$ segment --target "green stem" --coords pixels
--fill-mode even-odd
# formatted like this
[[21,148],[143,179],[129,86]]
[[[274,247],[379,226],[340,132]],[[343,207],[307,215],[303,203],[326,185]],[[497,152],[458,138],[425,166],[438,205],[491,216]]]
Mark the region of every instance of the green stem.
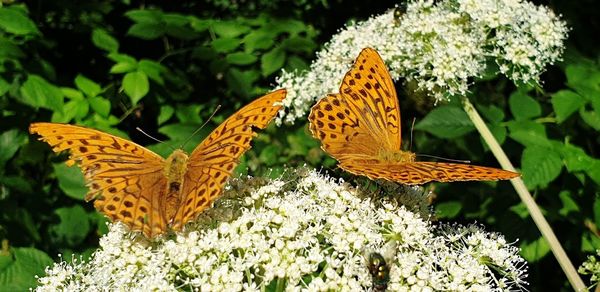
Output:
[[[542,235],[546,239],[553,253],[575,291],[585,291],[586,287],[564,250],[559,241],[526,187],[521,177],[510,179],[520,198],[527,208],[531,216]],[[463,107],[478,131],[485,141],[500,164],[505,170],[515,171],[514,167],[485,123],[466,96],[463,100]]]

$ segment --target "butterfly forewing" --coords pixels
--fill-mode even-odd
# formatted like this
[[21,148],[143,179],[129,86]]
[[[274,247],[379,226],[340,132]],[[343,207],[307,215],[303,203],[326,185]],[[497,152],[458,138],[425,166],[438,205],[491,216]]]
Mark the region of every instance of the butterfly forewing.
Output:
[[166,186],[166,179],[163,173],[165,159],[137,144],[115,136],[92,129],[67,124],[45,123],[32,123],[29,129],[31,133],[39,134],[42,140],[52,146],[55,152],[60,152],[66,150],[70,152],[70,163],[77,163],[81,168],[89,188],[86,200],[95,199],[93,206],[113,220],[123,222],[133,230],[140,230],[149,238],[166,230],[166,222],[163,211],[159,203],[159,199]]
[[239,162],[239,157],[251,147],[250,142],[256,134],[254,128],[264,129],[275,116],[281,107],[280,102],[286,97],[286,91],[282,89],[268,94],[250,103],[231,116],[214,130],[191,154],[188,161],[188,166],[183,189],[183,202],[173,219],[172,228],[177,231],[188,221],[194,218],[210,205],[217,197],[221,195],[223,186]]

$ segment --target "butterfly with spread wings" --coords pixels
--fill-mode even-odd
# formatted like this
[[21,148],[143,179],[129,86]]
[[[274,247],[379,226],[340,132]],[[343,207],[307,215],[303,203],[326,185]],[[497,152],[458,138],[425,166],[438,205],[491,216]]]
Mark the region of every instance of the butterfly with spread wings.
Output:
[[50,144],[56,153],[67,150],[71,153],[67,164],[77,164],[82,168],[89,191],[85,200],[95,199],[94,206],[113,221],[119,221],[151,238],[158,236],[169,230],[180,231],[187,222],[194,219],[214,201],[222,193],[224,184],[231,175],[241,155],[251,147],[250,142],[256,134],[254,128],[264,129],[282,107],[278,104],[287,96],[284,88],[259,98],[242,108],[227,119],[212,132],[189,156],[182,150],[175,150],[166,160],[153,152],[133,142],[93,129],[66,124],[46,123],[34,123],[30,125],[30,132],[41,136],[40,140]]
[[312,108],[309,118],[311,134],[321,141],[323,150],[337,160],[340,168],[353,174],[366,176],[372,179],[383,179],[409,185],[423,184],[432,181],[446,182],[457,181],[501,180],[517,177],[518,173],[495,168],[457,163],[429,162],[416,161],[415,153],[401,150],[401,125],[399,105],[393,81],[381,57],[374,49],[364,48],[351,68],[344,77],[338,94],[330,94],[320,100]]

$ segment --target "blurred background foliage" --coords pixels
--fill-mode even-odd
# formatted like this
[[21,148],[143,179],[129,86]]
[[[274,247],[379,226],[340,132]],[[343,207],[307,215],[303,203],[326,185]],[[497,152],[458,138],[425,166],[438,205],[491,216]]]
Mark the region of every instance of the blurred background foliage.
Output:
[[[365,19],[394,7],[394,1],[295,0],[187,1],[4,1],[0,5],[0,236],[0,290],[22,290],[35,285],[34,275],[43,273],[44,267],[56,260],[91,254],[97,246],[99,237],[106,232],[105,219],[82,199],[86,191],[79,169],[64,166],[65,155],[53,155],[49,147],[27,133],[29,122],[46,121],[81,124],[128,138],[166,156],[209,118],[219,104],[223,106],[185,148],[189,152],[215,127],[237,109],[273,88],[274,80],[281,70],[306,70],[316,53],[336,31],[349,21]],[[517,88],[505,79],[492,79],[474,84],[472,99],[522,175],[576,266],[600,246],[600,192],[600,163],[598,151],[600,124],[600,68],[598,60],[600,10],[594,0],[580,1],[536,1],[562,14],[572,29],[564,62],[550,68],[543,78],[543,88]],[[477,221],[517,242],[530,265],[531,290],[569,289],[568,283],[510,184],[506,182],[431,184],[438,220],[468,223]],[[409,133],[411,119],[416,119],[412,151],[472,161],[479,165],[498,165],[457,103],[434,107],[399,87],[404,132]],[[252,149],[244,155],[236,172],[262,176],[277,176],[285,166],[308,165],[325,170],[354,182],[361,182],[335,168],[335,162],[323,153],[307,131],[306,121],[298,121],[295,125],[271,126],[254,140]],[[136,126],[167,142],[156,144],[136,130]]]

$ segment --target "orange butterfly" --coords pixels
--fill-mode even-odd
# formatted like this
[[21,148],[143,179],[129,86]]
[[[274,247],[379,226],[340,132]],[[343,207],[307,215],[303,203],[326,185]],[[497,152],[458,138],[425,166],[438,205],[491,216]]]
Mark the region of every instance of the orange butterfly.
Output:
[[90,189],[86,197],[87,201],[95,199],[93,206],[114,221],[121,221],[133,230],[141,230],[146,237],[151,238],[164,233],[169,229],[177,231],[181,230],[184,224],[194,219],[222,193],[224,184],[238,163],[238,158],[251,147],[250,142],[256,134],[252,127],[264,129],[282,106],[274,104],[281,101],[287,96],[284,88],[268,94],[250,103],[231,116],[215,129],[189,156],[183,150],[175,150],[166,160],[142,146],[118,137],[92,129],[66,124],[44,123],[32,123],[28,131],[41,135],[41,140],[50,144],[55,152],[69,150],[71,154],[68,164],[78,163],[83,171],[87,184]]
[[384,179],[410,185],[422,184],[432,181],[446,182],[453,181],[511,179],[520,174],[500,169],[465,164],[432,162],[416,162],[414,153],[401,150],[400,111],[394,84],[383,61],[377,52],[370,48],[365,48],[358,56],[351,70],[347,72],[340,87],[340,93],[326,96],[313,106],[309,117],[310,123],[310,130],[313,136],[321,141],[322,149],[338,161],[341,168],[351,173],[366,176],[372,179]]

